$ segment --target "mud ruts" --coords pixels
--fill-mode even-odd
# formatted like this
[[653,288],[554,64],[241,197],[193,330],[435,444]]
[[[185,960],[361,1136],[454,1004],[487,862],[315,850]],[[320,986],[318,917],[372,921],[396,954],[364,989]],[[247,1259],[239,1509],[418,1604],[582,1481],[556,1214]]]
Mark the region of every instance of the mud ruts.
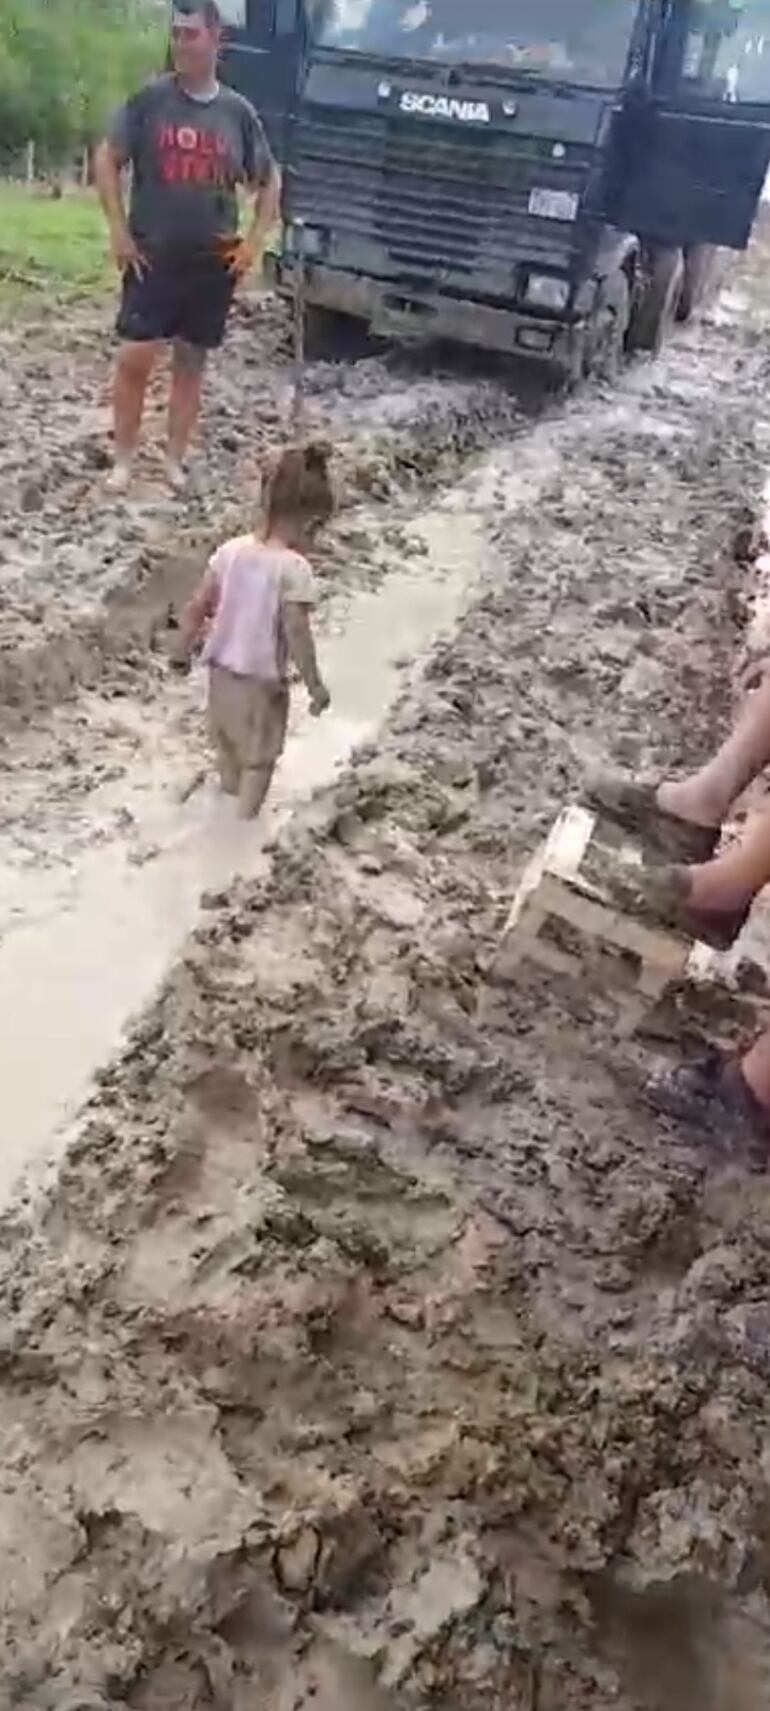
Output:
[[60,1711],[75,1688],[136,1709],[398,1711],[761,1711],[768,1694],[767,1388],[770,1377],[770,1186],[709,1170],[701,1152],[636,1106],[632,1085],[642,1061],[610,1045],[605,994],[530,977],[501,990],[488,977],[518,862],[598,755],[649,768],[702,753],[728,714],[737,616],[734,518],[757,496],[768,417],[764,270],[748,268],[745,302],[672,349],[654,377],[638,370],[614,403],[586,401],[559,431],[561,456],[536,505],[512,507],[510,464],[484,502],[500,574],[405,697],[376,748],[288,827],[265,879],[207,899],[200,927],[119,1060],[105,1070],[45,1204],[21,1204],[3,1220],[0,1334],[0,1705]]

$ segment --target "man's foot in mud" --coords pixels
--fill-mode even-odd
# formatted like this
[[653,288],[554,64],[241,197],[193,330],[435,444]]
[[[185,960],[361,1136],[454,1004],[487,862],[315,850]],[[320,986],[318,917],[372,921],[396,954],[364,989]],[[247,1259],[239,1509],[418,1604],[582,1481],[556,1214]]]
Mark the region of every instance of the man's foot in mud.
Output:
[[105,491],[115,496],[123,496],[127,494],[131,485],[133,472],[131,460],[117,459],[105,482]]
[[623,828],[637,834],[653,853],[666,860],[686,863],[703,863],[713,855],[720,837],[720,826],[702,824],[674,805],[671,793],[680,787],[661,784],[644,784],[620,775],[598,774],[587,782],[586,802]]
[[184,463],[172,457],[168,457],[165,464],[166,482],[171,492],[178,496],[183,496],[190,488],[190,474]]
[[645,1099],[658,1113],[673,1119],[696,1131],[701,1139],[711,1144],[725,1158],[745,1161],[753,1171],[763,1172],[770,1168],[770,1111],[762,1105],[748,1084],[740,1061],[728,1058],[714,1047],[700,1059],[675,1067],[663,1066],[651,1075],[644,1088]]
[[619,873],[610,877],[607,888],[615,905],[635,914],[651,916],[662,925],[721,951],[730,949],[743,929],[750,913],[751,899],[729,907],[711,905],[700,900],[699,889],[700,876],[709,872],[707,864],[704,868],[671,866]]

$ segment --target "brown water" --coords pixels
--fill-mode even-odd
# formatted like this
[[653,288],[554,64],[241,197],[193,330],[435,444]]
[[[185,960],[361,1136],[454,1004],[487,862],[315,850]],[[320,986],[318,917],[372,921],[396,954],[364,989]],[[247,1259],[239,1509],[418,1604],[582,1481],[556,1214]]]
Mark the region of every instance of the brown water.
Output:
[[330,781],[358,745],[374,736],[400,688],[404,663],[419,658],[441,632],[452,627],[482,567],[479,527],[470,512],[451,505],[428,513],[418,523],[428,550],[417,574],[411,569],[391,575],[377,592],[362,591],[331,617],[321,648],[324,670],[333,692],[333,709],[320,721],[298,711],[271,804],[259,826],[244,824],[209,782],[181,804],[161,766],[148,778],[146,767],[121,784],[121,800],[134,816],[150,859],[132,867],[118,844],[87,852],[73,872],[0,873],[4,913],[13,925],[0,947],[0,1068],[6,1118],[0,1177],[0,1203],[7,1200],[20,1174],[66,1144],[67,1123],[86,1094],[92,1074],[118,1045],[125,1026],[151,993],[196,920],[202,892],[259,870],[263,847],[297,802]]

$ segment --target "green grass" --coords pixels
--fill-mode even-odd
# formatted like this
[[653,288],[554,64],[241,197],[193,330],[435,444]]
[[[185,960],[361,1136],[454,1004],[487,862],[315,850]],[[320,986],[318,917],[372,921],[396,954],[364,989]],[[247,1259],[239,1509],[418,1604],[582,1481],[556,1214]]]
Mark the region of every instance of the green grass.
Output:
[[45,189],[0,184],[0,309],[20,314],[37,313],[47,305],[53,307],[78,297],[102,293],[114,283],[114,273],[109,258],[104,220],[94,194],[70,190],[56,202]]
[[[54,309],[77,298],[104,294],[117,289],[116,275],[109,256],[106,226],[94,192],[70,190],[57,202],[44,187],[29,188],[0,183],[0,317],[6,319],[38,314],[47,307]],[[280,225],[267,246],[274,251],[280,247]]]

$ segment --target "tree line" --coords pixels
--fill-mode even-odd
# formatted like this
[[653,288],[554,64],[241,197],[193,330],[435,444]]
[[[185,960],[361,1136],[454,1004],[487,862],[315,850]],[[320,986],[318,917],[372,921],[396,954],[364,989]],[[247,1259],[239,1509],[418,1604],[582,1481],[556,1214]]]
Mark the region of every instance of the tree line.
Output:
[[97,139],[112,108],[163,63],[167,23],[166,8],[156,0],[0,0],[0,149],[12,150],[32,141],[52,157],[61,157]]

